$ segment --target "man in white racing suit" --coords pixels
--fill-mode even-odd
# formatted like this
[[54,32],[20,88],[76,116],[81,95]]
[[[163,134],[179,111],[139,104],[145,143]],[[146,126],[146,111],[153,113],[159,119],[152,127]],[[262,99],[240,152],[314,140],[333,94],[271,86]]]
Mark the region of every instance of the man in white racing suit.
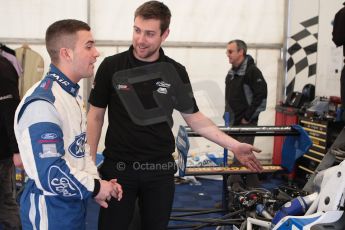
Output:
[[107,207],[107,201],[112,197],[122,199],[122,189],[115,179],[108,181],[99,179],[97,169],[91,157],[86,144],[86,119],[82,99],[78,92],[80,79],[93,76],[94,64],[99,54],[94,45],[94,40],[90,31],[90,27],[85,23],[77,20],[68,19],[55,22],[46,31],[46,46],[52,62],[49,72],[43,80],[32,87],[25,95],[16,111],[14,126],[22,161],[28,178],[20,203],[21,218],[23,229],[85,229],[85,223],[87,199],[92,196],[102,207]]

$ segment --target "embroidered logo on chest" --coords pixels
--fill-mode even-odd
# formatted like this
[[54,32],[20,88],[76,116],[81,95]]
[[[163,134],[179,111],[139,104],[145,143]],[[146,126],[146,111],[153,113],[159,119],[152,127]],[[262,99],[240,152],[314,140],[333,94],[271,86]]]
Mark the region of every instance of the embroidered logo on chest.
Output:
[[76,136],[74,141],[69,147],[69,151],[71,155],[77,158],[81,158],[84,157],[85,153],[85,149],[86,135],[87,134],[83,133],[77,136]]
[[157,83],[156,81],[156,86],[158,86],[157,92],[161,94],[167,94],[168,92],[168,90],[171,86],[171,84],[166,83],[163,81],[158,81]]

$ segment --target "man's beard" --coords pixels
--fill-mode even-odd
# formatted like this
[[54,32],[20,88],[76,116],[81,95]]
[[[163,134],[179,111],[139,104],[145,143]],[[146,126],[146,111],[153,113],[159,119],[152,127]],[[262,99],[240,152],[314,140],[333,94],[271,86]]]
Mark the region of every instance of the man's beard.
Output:
[[146,52],[142,53],[141,53],[137,51],[141,49],[140,48],[136,48],[138,49],[135,49],[135,51],[138,57],[140,57],[142,59],[148,59],[154,55],[157,51],[159,49],[151,50],[147,50]]

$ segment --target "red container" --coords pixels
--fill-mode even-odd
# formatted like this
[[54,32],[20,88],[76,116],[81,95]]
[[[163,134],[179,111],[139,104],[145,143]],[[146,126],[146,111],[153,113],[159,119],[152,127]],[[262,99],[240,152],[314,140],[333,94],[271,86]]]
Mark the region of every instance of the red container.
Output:
[[[281,105],[277,105],[276,108],[275,125],[278,126],[289,126],[293,125],[298,124],[298,109],[293,107],[289,107]],[[281,161],[282,147],[285,137],[283,136],[277,136],[275,137],[274,138],[274,144],[272,160],[272,164],[279,165],[281,164]]]

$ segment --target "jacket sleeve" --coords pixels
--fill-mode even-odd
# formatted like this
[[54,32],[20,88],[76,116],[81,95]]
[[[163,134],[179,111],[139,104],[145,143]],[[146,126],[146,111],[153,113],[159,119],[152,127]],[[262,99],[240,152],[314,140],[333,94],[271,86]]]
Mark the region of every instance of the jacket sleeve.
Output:
[[9,143],[8,143],[12,154],[15,153],[19,153],[19,151],[13,127],[14,119],[15,112],[18,105],[19,104],[17,100],[13,99],[8,99],[10,100],[6,100],[2,101],[3,105],[1,109],[3,109],[5,110],[3,114],[4,114],[4,119],[5,127],[7,135],[9,138]]
[[229,105],[228,100],[229,96],[228,89],[229,79],[229,75],[227,75],[225,79],[225,101],[224,99],[225,103],[225,107],[224,111],[227,112],[229,112]]
[[[53,105],[47,101],[39,100],[33,102],[17,111],[15,130],[22,159],[25,170],[29,178],[33,180],[39,190],[48,195],[57,195],[67,199],[86,199],[91,196],[95,188],[95,176],[79,169],[72,167],[65,156],[65,149],[62,128],[63,124],[61,118]],[[18,114],[22,115],[18,118]]]
[[98,69],[97,70],[91,91],[88,100],[91,105],[102,108],[106,108],[108,105],[110,96],[109,96],[112,92],[112,77],[115,70],[111,69],[112,65],[110,63],[109,58],[105,58],[101,63]]
[[261,71],[255,66],[253,66],[248,72],[248,80],[247,84],[248,84],[251,90],[252,94],[252,99],[250,104],[246,111],[244,116],[247,121],[251,121],[253,118],[257,118],[260,112],[265,110],[266,108],[267,92],[267,85]]

